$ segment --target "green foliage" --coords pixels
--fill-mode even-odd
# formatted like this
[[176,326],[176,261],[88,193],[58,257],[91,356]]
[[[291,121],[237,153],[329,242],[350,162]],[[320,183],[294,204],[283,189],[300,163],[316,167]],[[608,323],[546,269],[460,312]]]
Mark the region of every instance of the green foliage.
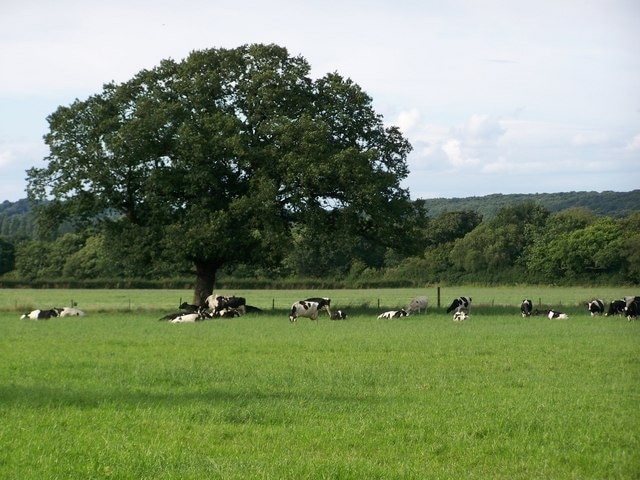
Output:
[[629,192],[616,192],[608,191],[600,192],[588,191],[530,194],[494,194],[478,197],[424,199],[425,205],[431,216],[437,216],[444,212],[468,210],[479,212],[485,219],[489,219],[496,215],[502,208],[517,205],[521,203],[534,203],[553,213],[572,208],[581,208],[593,211],[599,215],[620,218],[628,216],[640,208],[640,190],[634,190]]
[[[50,149],[46,167],[28,170],[28,191],[30,199],[52,199],[40,206],[42,229],[60,224],[61,219],[72,218],[78,225],[90,225],[104,219],[117,225],[104,231],[116,240],[120,234],[132,247],[120,249],[121,258],[131,253],[130,264],[136,269],[152,263],[145,258],[151,245],[167,250],[177,263],[188,261],[196,268],[196,298],[210,293],[218,269],[250,261],[261,266],[277,266],[287,254],[291,226],[303,225],[315,231],[335,224],[341,228],[346,247],[334,239],[330,244],[336,251],[351,252],[353,242],[364,252],[375,252],[375,261],[381,263],[387,246],[405,251],[408,244],[397,226],[411,232],[421,212],[410,203],[408,192],[398,185],[408,174],[406,159],[411,147],[396,127],[385,127],[381,117],[374,112],[371,99],[356,83],[333,72],[313,81],[309,76],[310,66],[304,58],[290,56],[286,49],[273,45],[249,45],[237,48],[194,51],[182,62],[166,60],[152,70],[143,70],[123,84],[106,84],[102,92],[57,110],[48,117],[50,130],[45,139]],[[329,235],[319,244],[301,248],[325,249],[332,239]],[[135,240],[127,234],[136,231]]]

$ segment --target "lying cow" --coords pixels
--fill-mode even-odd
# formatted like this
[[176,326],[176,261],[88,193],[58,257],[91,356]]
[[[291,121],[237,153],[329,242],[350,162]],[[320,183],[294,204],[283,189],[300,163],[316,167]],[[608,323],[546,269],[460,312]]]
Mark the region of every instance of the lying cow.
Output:
[[335,320],[343,320],[347,319],[347,313],[342,310],[338,310],[333,312],[330,314],[330,319]]
[[403,317],[408,316],[408,314],[406,310],[402,309],[395,311],[388,311],[381,314],[376,318],[381,319],[386,319],[399,318]]
[[453,300],[452,304],[449,307],[446,311],[446,313],[450,313],[455,310],[458,311],[465,311],[468,313],[472,301],[471,297],[462,296]]
[[246,299],[243,297],[237,297],[233,296],[229,297],[212,294],[205,299],[205,305],[209,307],[213,312],[216,317],[218,312],[227,308],[232,308],[236,309],[241,306],[246,305]]
[[567,314],[565,313],[560,312],[552,310],[546,310],[547,317],[550,319],[567,319],[569,318]]
[[603,300],[599,299],[594,299],[587,304],[588,310],[589,311],[591,316],[594,316],[604,314],[605,306]]
[[290,322],[296,322],[298,317],[305,317],[313,320],[317,320],[319,312],[322,310],[327,310],[329,306],[329,300],[323,298],[316,301],[302,300],[294,303],[291,308],[289,319]]
[[408,306],[407,310],[409,314],[420,313],[424,310],[426,312],[428,304],[428,297],[424,296],[419,296],[411,300]]
[[174,318],[169,319],[169,323],[193,323],[204,320],[208,318],[211,318],[211,314],[207,312],[205,307],[201,307],[195,312],[181,312],[178,314],[170,314]]
[[533,311],[533,304],[532,300],[528,299],[526,299],[522,301],[521,306],[521,314],[523,318],[525,318],[531,316]]
[[74,307],[65,307],[63,308],[56,308],[54,309],[58,311],[58,316],[62,317],[73,316],[85,316],[85,312],[81,310]]
[[25,313],[20,317],[21,319],[44,320],[59,316],[58,310],[54,308],[47,310],[36,309],[30,312]]
[[625,299],[619,299],[610,302],[609,308],[605,316],[619,315],[623,315],[625,313],[626,303]]
[[454,322],[458,322],[466,320],[470,317],[469,316],[466,312],[462,311],[456,311],[453,316],[453,320]]

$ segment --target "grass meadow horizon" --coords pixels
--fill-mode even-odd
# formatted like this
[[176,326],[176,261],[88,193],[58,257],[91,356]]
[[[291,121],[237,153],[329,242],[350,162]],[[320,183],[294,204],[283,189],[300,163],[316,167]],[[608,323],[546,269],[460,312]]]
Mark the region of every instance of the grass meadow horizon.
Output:
[[[435,292],[416,289],[357,291],[267,291],[221,292],[247,296],[247,302],[266,310],[260,314],[173,326],[157,319],[176,308],[178,299],[192,300],[189,291],[0,290],[0,459],[0,478],[41,479],[284,479],[398,479],[532,479],[631,479],[640,477],[640,364],[640,322],[618,317],[590,317],[583,302],[592,296],[609,300],[634,293],[633,289],[502,287],[468,287],[442,289],[442,308],[401,319],[377,320],[378,309],[404,306],[413,295],[426,294],[435,304]],[[324,313],[316,323],[304,318],[290,324],[285,313],[293,300],[329,294],[333,309],[344,307],[351,313],[346,321],[330,321]],[[88,316],[37,321],[19,319],[20,309],[67,305],[73,300]],[[569,320],[550,320],[542,316],[523,319],[517,307],[524,296],[544,305],[563,306],[570,316]],[[456,323],[443,311],[453,297],[460,295],[474,296],[470,321]]]

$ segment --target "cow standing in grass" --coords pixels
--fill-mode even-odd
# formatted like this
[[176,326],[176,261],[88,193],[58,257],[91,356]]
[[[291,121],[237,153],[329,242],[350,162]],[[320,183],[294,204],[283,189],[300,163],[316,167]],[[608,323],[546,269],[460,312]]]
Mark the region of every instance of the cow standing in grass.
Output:
[[410,314],[416,313],[420,313],[424,310],[426,312],[428,304],[428,297],[424,296],[419,296],[411,300],[406,311]]
[[620,299],[611,301],[607,312],[605,316],[619,315],[623,315],[625,313],[626,303],[625,299]]
[[328,310],[329,306],[329,299],[322,298],[317,301],[302,300],[294,303],[291,308],[289,318],[289,322],[296,322],[298,317],[305,317],[314,320],[318,320],[318,315],[321,310]]
[[446,311],[446,313],[450,313],[455,310],[457,312],[464,311],[467,313],[469,313],[470,306],[472,302],[472,297],[461,296],[453,300],[449,307]]
[[600,299],[594,299],[587,304],[588,310],[589,311],[591,316],[594,316],[604,314],[605,306],[604,301]]
[[521,306],[521,314],[523,318],[525,318],[531,316],[533,311],[533,304],[532,300],[528,299],[526,299],[522,301]]

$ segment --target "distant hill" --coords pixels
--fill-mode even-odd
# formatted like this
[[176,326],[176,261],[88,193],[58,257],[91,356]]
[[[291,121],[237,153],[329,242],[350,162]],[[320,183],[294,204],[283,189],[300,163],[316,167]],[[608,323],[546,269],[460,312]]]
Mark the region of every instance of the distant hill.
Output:
[[462,198],[444,198],[426,199],[425,203],[429,216],[436,216],[444,212],[451,211],[471,210],[480,212],[485,220],[494,216],[499,209],[527,202],[533,202],[540,205],[553,212],[575,207],[582,207],[590,209],[597,214],[614,217],[625,217],[635,211],[640,211],[640,190],[634,190],[629,192],[589,192],[585,191],[579,192],[528,194],[495,194]]
[[[503,207],[515,205],[526,202],[533,202],[540,205],[553,212],[573,207],[582,207],[590,209],[600,215],[620,218],[625,217],[635,211],[640,211],[640,190],[634,190],[629,192],[585,192],[548,193],[538,194],[497,194],[460,198],[446,198],[426,199],[425,203],[429,216],[433,217],[447,211],[471,210],[480,212],[484,219],[490,219]],[[19,236],[34,237],[35,219],[32,213],[32,206],[30,200],[22,199],[15,202],[3,201],[0,205],[0,236]]]

